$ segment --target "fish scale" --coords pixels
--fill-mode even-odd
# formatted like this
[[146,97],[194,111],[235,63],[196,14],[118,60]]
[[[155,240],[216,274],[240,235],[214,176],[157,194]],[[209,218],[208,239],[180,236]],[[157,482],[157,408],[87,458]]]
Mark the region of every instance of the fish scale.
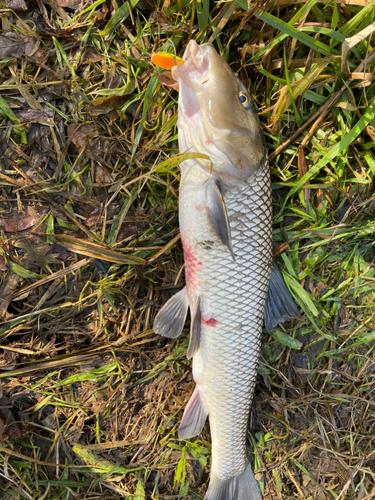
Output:
[[[264,306],[267,293],[271,268],[271,224],[270,183],[268,167],[256,173],[247,180],[239,183],[225,194],[224,200],[229,218],[235,261],[213,231],[205,212],[195,209],[201,191],[209,177],[199,166],[190,166],[183,173],[180,189],[180,216],[181,238],[185,249],[187,241],[190,252],[185,252],[185,261],[188,268],[193,259],[193,265],[187,274],[187,291],[191,301],[197,293],[201,299],[201,313],[203,319],[216,318],[217,324],[213,327],[202,323],[200,347],[193,359],[193,375],[204,404],[208,412],[212,439],[212,471],[218,478],[225,480],[243,473],[248,463],[246,455],[246,431],[253,390],[256,380]],[[209,240],[209,245],[201,243]]]

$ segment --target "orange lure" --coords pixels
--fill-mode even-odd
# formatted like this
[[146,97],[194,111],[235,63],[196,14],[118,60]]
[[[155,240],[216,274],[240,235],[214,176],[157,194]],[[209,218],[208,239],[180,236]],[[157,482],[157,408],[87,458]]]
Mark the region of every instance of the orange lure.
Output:
[[180,65],[184,64],[184,60],[178,57],[176,57],[172,54],[164,52],[160,52],[156,53],[152,53],[151,60],[153,64],[164,69],[170,69],[176,65],[174,64]]

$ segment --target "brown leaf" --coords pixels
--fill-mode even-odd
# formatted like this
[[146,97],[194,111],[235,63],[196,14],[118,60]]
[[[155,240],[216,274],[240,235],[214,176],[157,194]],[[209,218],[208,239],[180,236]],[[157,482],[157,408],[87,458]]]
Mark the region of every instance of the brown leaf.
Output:
[[100,165],[96,165],[95,172],[95,183],[98,184],[111,184],[112,180],[108,172],[104,167]]
[[6,233],[7,232],[12,233],[16,232],[23,231],[32,227],[39,222],[39,217],[35,216],[27,216],[20,214],[18,214],[10,218],[6,218],[0,219],[0,221]]
[[144,58],[136,47],[132,46],[129,49],[130,52],[132,56],[133,57],[137,60],[144,60]]
[[118,240],[121,241],[131,236],[136,235],[138,234],[137,223],[134,221],[125,221],[121,226],[118,236]]
[[6,277],[0,288],[0,321],[8,320],[10,316],[7,312],[8,307],[11,301],[12,296],[14,292],[17,287],[19,282],[21,279],[17,274],[13,273],[9,273]]
[[27,8],[26,4],[24,0],[6,0],[5,3],[5,4],[8,9],[17,10],[27,10]]
[[0,36],[0,59],[4,59],[10,57],[14,57],[18,58],[31,53],[35,45],[34,41],[31,37],[23,36],[19,34],[13,33],[6,33]]
[[100,206],[96,208],[87,216],[86,220],[86,224],[90,229],[98,224],[100,217],[102,208]]
[[97,52],[95,48],[91,47],[87,50],[86,57],[86,59],[94,63],[99,62],[103,60],[103,57]]
[[161,11],[155,11],[150,14],[148,22],[149,21],[150,23],[169,24],[168,21],[168,20],[165,14]]
[[54,2],[56,6],[64,8],[70,8],[75,9],[79,7],[80,5],[80,1],[78,0],[55,0],[55,2]]
[[20,438],[22,434],[20,426],[14,423],[14,424],[9,425],[4,431],[4,435],[9,439],[13,441]]
[[53,255],[57,255],[61,258],[60,259],[65,261],[66,260],[71,256],[70,252],[63,246],[55,243],[53,243],[50,248],[50,249],[49,253]]
[[90,104],[90,111],[91,115],[96,116],[103,114],[107,114],[113,110],[119,110],[124,103],[125,103],[128,98],[127,96],[112,96],[106,97],[100,97],[93,100]]
[[87,149],[88,145],[91,140],[99,135],[98,131],[96,127],[88,124],[70,124],[67,129],[69,138],[77,148],[83,150]]
[[109,11],[109,9],[106,4],[103,4],[102,7],[101,11],[96,11],[95,15],[96,19],[100,21],[105,19],[108,15]]
[[172,75],[170,71],[167,71],[159,75],[159,79],[160,83],[168,87],[170,87],[177,91],[179,91],[179,87],[178,82],[175,81],[172,77]]
[[43,111],[30,109],[25,109],[27,110],[21,110],[16,113],[17,117],[23,122],[35,122],[50,125],[53,123],[53,118]]
[[21,430],[19,426],[15,424],[15,420],[11,411],[11,401],[5,396],[0,397],[0,421],[1,439],[9,439],[13,440],[18,439],[21,435]]
[[4,272],[8,270],[8,267],[6,265],[5,260],[0,254],[0,271],[3,271]]
[[112,65],[106,77],[104,86],[108,89],[115,89],[119,87],[122,82],[122,79],[120,74],[116,72],[116,65]]

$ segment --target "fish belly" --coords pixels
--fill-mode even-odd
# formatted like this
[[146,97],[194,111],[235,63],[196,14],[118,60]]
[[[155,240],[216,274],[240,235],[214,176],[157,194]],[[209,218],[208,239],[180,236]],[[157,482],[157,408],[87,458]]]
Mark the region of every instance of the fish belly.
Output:
[[205,407],[208,412],[212,439],[212,473],[222,481],[244,473],[248,463],[246,455],[246,433],[250,408],[257,372],[263,316],[271,269],[272,253],[270,180],[268,169],[257,172],[246,181],[242,181],[227,191],[224,198],[230,225],[235,262],[226,247],[218,239],[209,224],[201,192],[209,176],[200,167],[191,167],[183,170],[180,192],[180,217],[181,237],[184,249],[187,293],[191,308],[196,297],[200,296],[201,320],[201,332],[200,347],[193,358],[193,376]]

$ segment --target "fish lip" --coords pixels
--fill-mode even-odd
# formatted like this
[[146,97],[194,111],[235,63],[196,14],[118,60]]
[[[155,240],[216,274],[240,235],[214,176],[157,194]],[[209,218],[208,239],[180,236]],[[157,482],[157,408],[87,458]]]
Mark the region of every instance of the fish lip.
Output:
[[175,81],[183,80],[181,81],[196,92],[200,92],[204,89],[204,85],[209,81],[208,75],[210,70],[210,59],[207,55],[207,47],[204,45],[198,45],[195,40],[191,40],[187,46],[183,58],[186,62],[182,65],[173,67],[171,71]]

